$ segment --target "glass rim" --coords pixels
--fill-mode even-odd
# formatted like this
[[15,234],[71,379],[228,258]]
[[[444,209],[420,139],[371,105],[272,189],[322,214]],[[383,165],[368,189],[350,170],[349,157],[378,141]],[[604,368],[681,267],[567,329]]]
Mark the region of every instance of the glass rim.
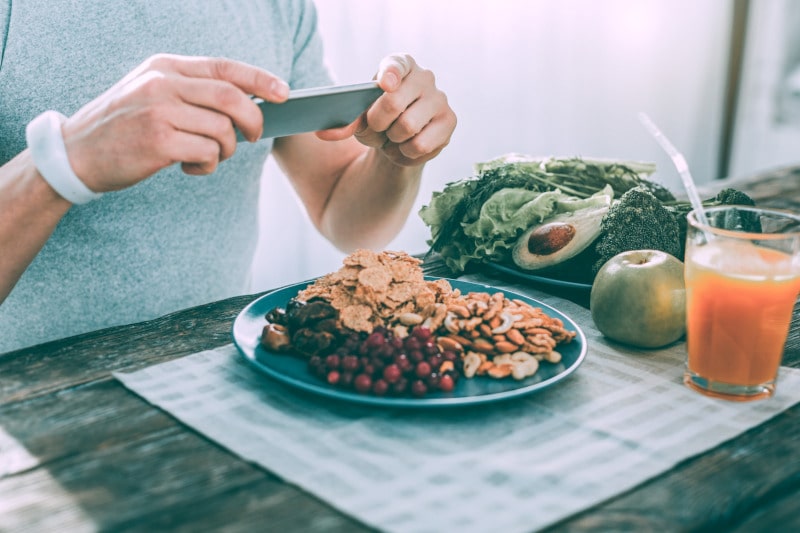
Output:
[[701,231],[707,232],[713,235],[743,239],[774,240],[780,240],[792,238],[800,238],[800,214],[780,208],[740,205],[721,205],[711,207],[703,208],[703,212],[707,215],[723,211],[734,210],[745,211],[755,213],[762,213],[790,219],[799,225],[797,230],[784,233],[757,233],[745,231],[732,230],[716,227],[709,224],[702,224],[697,218],[696,213],[697,209],[692,209],[687,215],[687,223],[691,226]]

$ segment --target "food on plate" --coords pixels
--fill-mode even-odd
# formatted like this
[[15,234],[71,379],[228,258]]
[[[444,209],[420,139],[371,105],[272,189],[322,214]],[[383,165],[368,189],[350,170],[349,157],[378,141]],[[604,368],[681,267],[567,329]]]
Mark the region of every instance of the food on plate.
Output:
[[672,255],[658,250],[635,250],[620,253],[606,262],[599,271],[592,287],[590,297],[590,308],[593,320],[598,330],[610,339],[641,348],[654,348],[667,345],[682,338],[686,330],[686,302],[683,263]]
[[359,250],[345,258],[339,270],[321,277],[302,290],[283,307],[272,309],[267,313],[260,344],[272,351],[306,357],[311,374],[335,386],[378,395],[411,395],[419,397],[433,391],[451,392],[461,377],[485,376],[500,379],[509,377],[520,380],[535,374],[541,362],[556,363],[561,359],[556,346],[573,341],[576,332],[565,329],[562,321],[521,300],[508,298],[501,292],[471,292],[463,294],[445,279],[425,280],[419,260],[403,252],[375,252]]
[[[574,158],[538,158],[517,154],[509,154],[488,162],[475,164],[475,176],[447,184],[443,190],[434,192],[430,202],[420,210],[420,216],[431,231],[429,242],[432,251],[439,253],[448,267],[455,272],[461,272],[472,262],[491,262],[511,266],[522,271],[547,275],[574,282],[591,283],[603,262],[619,252],[636,249],[662,249],[682,260],[686,229],[685,216],[691,208],[689,202],[676,199],[670,191],[652,180],[655,164],[623,160]],[[609,210],[603,215],[608,221],[598,234],[597,226],[572,224],[574,232],[568,241],[578,244],[567,253],[555,252],[543,263],[532,256],[541,254],[526,253],[525,235],[535,235],[546,242],[561,243],[571,230],[560,224],[574,213],[588,213],[605,208]],[[637,225],[616,224],[613,220],[625,218],[614,213],[626,212],[638,202],[654,213],[651,219],[664,222],[664,231],[644,231]],[[744,192],[727,189],[713,198],[706,200],[705,205],[754,203]],[[624,195],[633,189],[637,190],[623,202]]]
[[570,342],[577,333],[565,329],[562,321],[546,314],[542,310],[518,299],[509,299],[501,291],[491,294],[483,292],[471,292],[465,295],[455,294],[448,304],[448,310],[439,339],[440,345],[462,355],[465,377],[485,374],[497,378],[512,376],[516,379],[522,379],[537,372],[539,359],[558,364],[562,356],[554,349],[561,343]]

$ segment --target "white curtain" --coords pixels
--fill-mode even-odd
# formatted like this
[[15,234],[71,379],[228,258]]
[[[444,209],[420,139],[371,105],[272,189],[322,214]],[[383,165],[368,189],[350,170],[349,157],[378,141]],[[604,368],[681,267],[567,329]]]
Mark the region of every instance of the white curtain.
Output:
[[[410,52],[421,65],[434,71],[460,121],[451,142],[442,154],[426,166],[421,194],[405,228],[388,248],[424,252],[429,234],[416,213],[447,182],[472,175],[472,164],[510,151],[537,155],[600,156],[656,161],[660,181],[677,190],[681,183],[669,160],[637,120],[637,112],[645,110],[685,155],[698,183],[716,178],[733,2],[726,0],[484,0],[316,0],[329,65],[341,84],[371,79],[382,56],[395,51]],[[255,290],[306,279],[338,268],[343,255],[317,235],[301,211],[293,193],[273,164],[268,164],[264,178],[262,237],[254,274]]]

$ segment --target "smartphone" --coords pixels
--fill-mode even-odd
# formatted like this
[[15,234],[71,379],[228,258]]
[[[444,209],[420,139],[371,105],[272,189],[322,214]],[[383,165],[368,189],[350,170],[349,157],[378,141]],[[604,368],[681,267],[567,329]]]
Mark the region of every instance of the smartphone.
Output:
[[[253,98],[260,108],[264,121],[262,138],[284,136],[345,126],[351,123],[373,103],[384,92],[375,81],[363,83],[302,89],[290,91],[288,99],[282,103],[272,103],[259,98]],[[241,141],[245,139],[237,129],[237,139]]]

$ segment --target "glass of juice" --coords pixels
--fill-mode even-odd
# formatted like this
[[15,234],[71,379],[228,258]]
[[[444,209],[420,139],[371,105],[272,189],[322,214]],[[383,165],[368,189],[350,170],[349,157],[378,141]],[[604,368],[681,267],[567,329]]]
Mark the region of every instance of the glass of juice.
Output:
[[725,399],[743,401],[765,398],[773,395],[794,308],[800,289],[800,215],[778,210],[740,206],[723,206],[705,209],[708,225],[702,224],[694,211],[689,214],[685,260],[685,277],[687,305],[687,364],[683,382],[691,388],[707,395]]

